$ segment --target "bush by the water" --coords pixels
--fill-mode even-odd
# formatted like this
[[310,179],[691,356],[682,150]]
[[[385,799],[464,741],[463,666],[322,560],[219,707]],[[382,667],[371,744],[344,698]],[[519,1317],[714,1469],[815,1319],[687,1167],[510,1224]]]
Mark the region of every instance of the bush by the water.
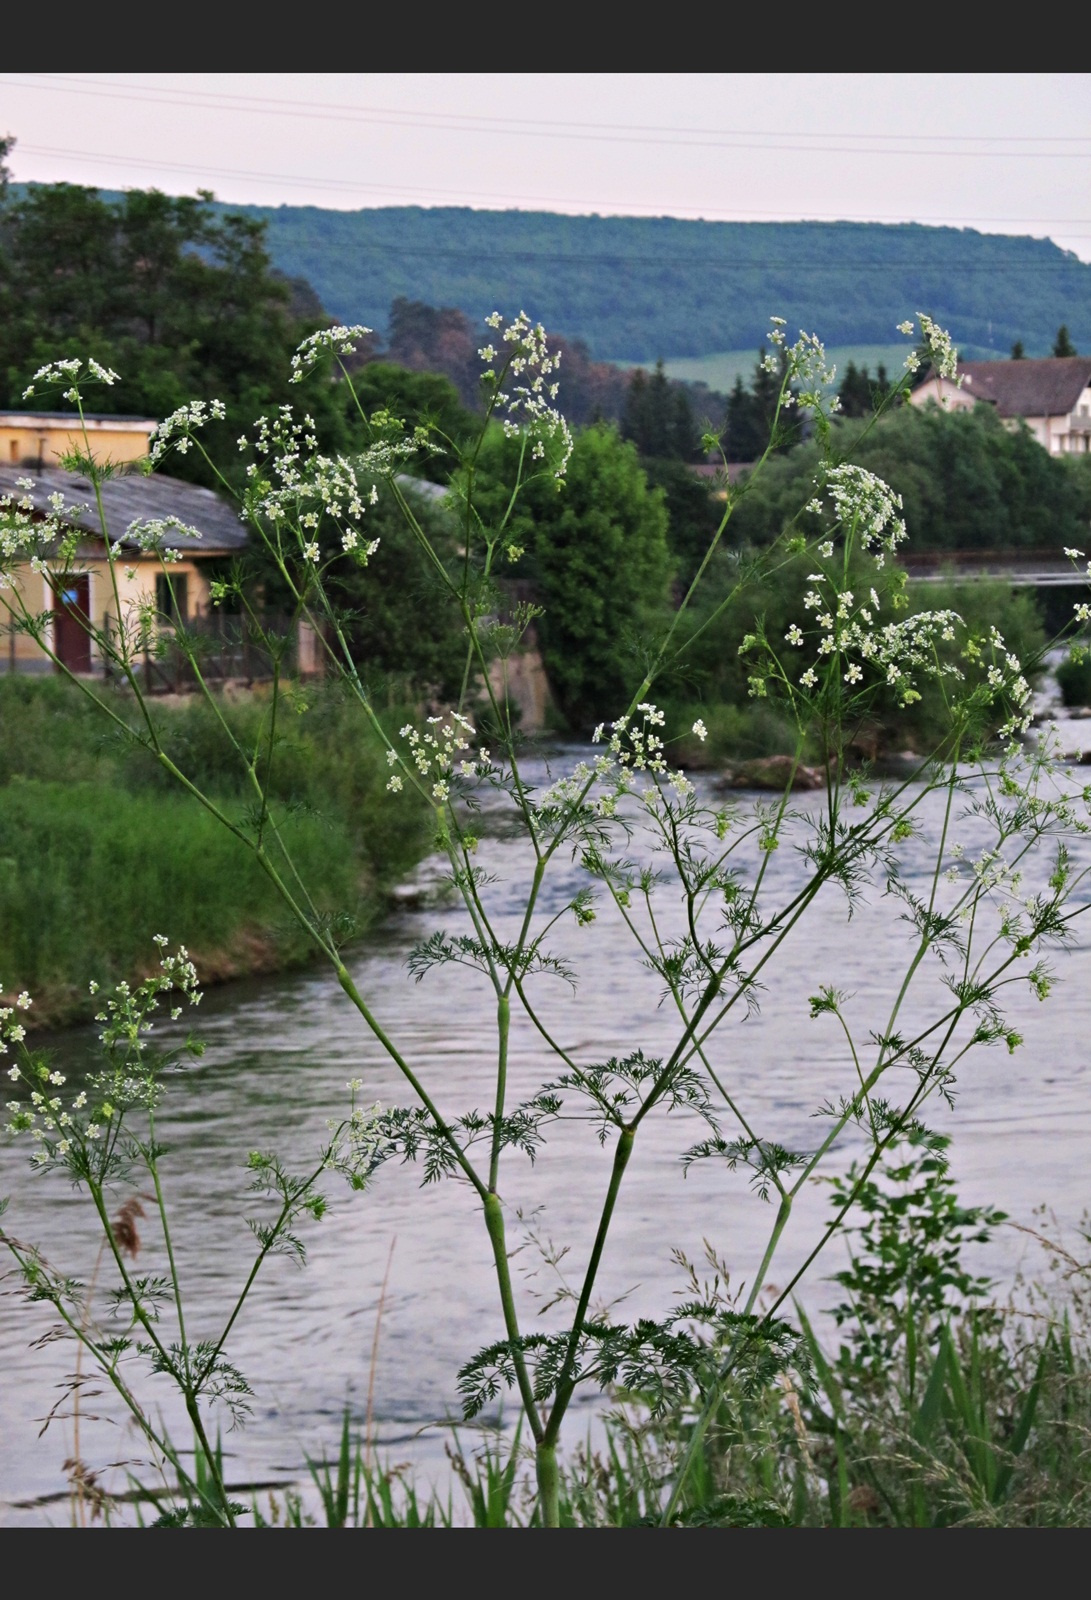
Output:
[[1064,660],[1056,669],[1056,678],[1061,691],[1063,703],[1068,707],[1083,707],[1091,705],[1091,658],[1084,654],[1073,654]]

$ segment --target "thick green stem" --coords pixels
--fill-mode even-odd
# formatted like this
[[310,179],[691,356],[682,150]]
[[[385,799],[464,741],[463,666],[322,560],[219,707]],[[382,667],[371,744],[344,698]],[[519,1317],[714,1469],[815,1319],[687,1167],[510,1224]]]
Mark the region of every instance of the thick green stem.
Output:
[[511,1346],[513,1362],[522,1404],[536,1444],[540,1445],[545,1435],[520,1342],[520,1334],[511,1280],[501,1202],[495,1192],[490,1192],[484,1196],[483,1204],[486,1224],[493,1251],[495,1268],[507,1336]]
[[506,1091],[508,1049],[510,1025],[510,1003],[507,995],[503,994],[498,998],[497,1009],[498,1053],[497,1076],[493,1134],[489,1173],[489,1190],[495,1193],[502,1145],[502,1130]]
[[552,1444],[556,1443],[564,1416],[576,1386],[574,1377],[580,1338],[609,1230],[622,1179],[630,1157],[636,1131],[631,1127],[624,1127],[620,1133],[609,1185],[575,1313],[564,1363],[557,1381],[556,1395],[544,1435]]
[[559,1472],[555,1445],[541,1441],[536,1447],[536,1468],[541,1520],[544,1527],[560,1527],[559,1498]]

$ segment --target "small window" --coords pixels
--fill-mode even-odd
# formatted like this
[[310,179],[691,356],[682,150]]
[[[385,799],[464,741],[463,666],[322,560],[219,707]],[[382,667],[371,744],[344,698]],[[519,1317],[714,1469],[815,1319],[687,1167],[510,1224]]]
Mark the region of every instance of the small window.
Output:
[[156,607],[159,614],[171,623],[184,622],[188,615],[187,595],[188,581],[186,573],[158,573],[156,577]]

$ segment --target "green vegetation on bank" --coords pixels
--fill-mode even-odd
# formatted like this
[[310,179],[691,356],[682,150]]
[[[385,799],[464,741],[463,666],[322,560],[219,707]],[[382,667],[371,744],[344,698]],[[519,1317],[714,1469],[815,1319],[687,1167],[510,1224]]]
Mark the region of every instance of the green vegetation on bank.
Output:
[[[247,849],[206,808],[184,796],[139,740],[114,731],[79,690],[58,679],[4,678],[0,680],[0,980],[7,995],[28,988],[35,996],[35,1022],[70,1020],[88,1011],[87,980],[106,983],[142,975],[154,934],[164,931],[189,947],[201,973],[209,980],[291,964],[310,953],[300,929],[288,928],[283,903]],[[332,920],[344,939],[365,928],[383,906],[383,888],[410,869],[428,844],[423,808],[386,792],[387,763],[380,743],[342,698],[329,690],[292,691],[281,715],[269,787],[274,798],[265,837],[276,860],[275,830],[281,830],[312,894],[317,916]],[[172,746],[234,824],[252,832],[259,825],[243,764],[211,707],[195,698],[177,704],[153,703],[153,715],[170,727]],[[256,749],[268,706],[262,694],[220,705],[226,727],[244,748]],[[114,711],[138,732],[134,701],[101,689]],[[393,728],[405,711],[397,706],[385,715]]]

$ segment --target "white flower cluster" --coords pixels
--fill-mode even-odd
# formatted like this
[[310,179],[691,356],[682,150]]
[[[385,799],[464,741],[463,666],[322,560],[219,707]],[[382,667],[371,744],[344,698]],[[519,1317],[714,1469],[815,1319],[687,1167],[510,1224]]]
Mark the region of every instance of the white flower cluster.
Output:
[[[502,343],[513,347],[506,355],[489,343],[478,352],[487,365],[484,377],[492,382],[507,381],[508,376],[524,380],[512,385],[511,391],[498,392],[495,397],[497,407],[505,414],[503,423],[506,434],[512,438],[525,429],[532,440],[531,459],[544,462],[550,446],[556,453],[552,464],[553,476],[563,478],[573,446],[572,436],[564,418],[549,402],[556,399],[559,388],[558,382],[545,382],[560,365],[561,352],[549,353],[544,326],[532,324],[523,310],[502,331]],[[504,319],[497,310],[485,319],[487,326],[499,331]],[[499,380],[492,364],[500,358],[503,362],[503,369]]]
[[933,367],[940,377],[955,380],[961,387],[961,380],[958,376],[957,367],[957,352],[952,345],[950,334],[923,312],[918,312],[917,315],[922,335],[928,347]]
[[[10,1043],[21,1043],[25,1037],[25,1028],[16,1013],[28,1010],[33,1002],[28,992],[23,991],[18,996],[13,1006],[0,1007],[0,1054],[8,1053]],[[18,1069],[13,1069],[9,1076],[15,1077]]]
[[[927,347],[931,364],[938,376],[952,380],[961,388],[963,380],[957,369],[957,352],[952,345],[950,334],[925,313],[918,311],[917,316],[923,342]],[[915,373],[922,363],[915,349],[905,357],[904,370],[908,373]],[[910,319],[897,325],[897,331],[906,335],[913,335],[914,325]]]
[[192,433],[212,421],[221,421],[226,419],[226,407],[221,400],[204,401],[198,400],[188,403],[176,409],[172,414],[157,425],[150,437],[149,461],[154,465],[162,459],[173,446],[181,454],[187,453],[192,446]]
[[252,441],[244,435],[238,442],[239,450],[257,450],[266,460],[267,478],[255,461],[245,468],[251,485],[245,500],[247,513],[295,531],[307,562],[317,563],[322,557],[317,534],[324,516],[337,524],[342,549],[363,567],[379,548],[379,539],[365,539],[355,525],[380,498],[377,486],[364,487],[361,478],[390,477],[415,446],[410,442],[379,443],[352,462],[344,456],[321,456],[313,417],[297,418],[290,405],[282,405],[275,415],[260,420]]
[[[783,638],[792,651],[812,644],[816,656],[798,675],[783,666],[763,635],[747,634],[740,645],[740,654],[759,652],[760,670],[750,678],[750,695],[767,696],[770,683],[782,683],[813,692],[834,661],[843,682],[851,689],[870,681],[893,689],[903,709],[921,698],[917,678],[966,678],[965,670],[954,661],[944,659],[940,646],[954,643],[965,625],[959,613],[943,608],[884,623],[880,621],[881,599],[874,586],[859,603],[853,590],[839,587],[839,579],[813,571],[803,601],[805,610],[815,615],[804,624],[791,622]],[[1029,726],[1031,692],[1017,656],[1008,650],[1001,632],[993,625],[983,642],[967,639],[960,653],[963,661],[974,666],[990,657],[983,681],[990,700],[1004,695],[1016,709],[999,732],[1005,738]]]
[[24,400],[33,397],[39,388],[65,383],[69,385],[63,396],[73,404],[77,404],[80,397],[79,386],[80,382],[95,381],[111,386],[120,379],[118,374],[89,357],[86,363],[77,358],[67,358],[43,365],[34,374],[31,382],[23,392]]
[[262,468],[255,462],[248,465],[247,513],[295,531],[305,560],[317,565],[322,555],[317,535],[324,517],[333,521],[339,530],[342,550],[364,566],[380,542],[365,539],[356,524],[364,517],[368,506],[378,503],[377,487],[366,487],[361,479],[392,475],[405,456],[413,453],[412,441],[380,442],[356,460],[319,455],[314,420],[308,415],[298,419],[291,406],[283,405],[274,416],[258,420],[252,441],[245,435],[238,440],[240,449],[255,449],[264,459],[269,477],[262,477]]
[[[482,775],[490,769],[490,755],[488,749],[480,749],[474,759],[458,759],[459,752],[468,750],[475,731],[473,722],[456,712],[450,712],[446,717],[434,716],[428,718],[428,731],[422,735],[412,724],[405,724],[400,731],[400,736],[409,742],[409,757],[422,779],[431,781],[431,796],[439,804],[448,799],[456,762],[459,774],[467,778]],[[405,759],[391,746],[386,754],[390,766],[404,764]],[[387,789],[399,793],[404,785],[401,777],[395,772],[388,781]]]
[[[167,543],[172,535],[196,539],[202,539],[201,531],[172,515],[161,518],[142,520],[135,520],[129,524],[126,533],[126,542],[133,543],[144,551],[157,553],[162,561],[167,564],[182,560],[181,552]],[[116,554],[121,546],[116,545],[112,548]]]
[[[591,763],[578,762],[571,773],[557,780],[541,797],[540,806],[544,811],[581,804],[595,785],[601,790],[589,803],[596,816],[607,818],[615,816],[620,799],[638,789],[638,774],[648,774],[653,781],[640,792],[645,803],[655,811],[662,800],[664,786],[672,790],[678,801],[684,801],[693,793],[693,785],[681,770],[672,768],[666,758],[664,741],[659,730],[665,725],[665,713],[652,702],[640,703],[633,716],[625,715],[610,724],[599,724],[592,735],[594,744],[606,742],[606,750]],[[691,729],[701,739],[708,733],[700,721]]]
[[79,536],[75,523],[78,518],[89,513],[87,504],[66,504],[63,494],[56,490],[47,497],[48,511],[35,507],[32,478],[21,478],[16,481],[19,494],[0,493],[0,589],[11,587],[15,580],[15,568],[27,560],[35,573],[44,571],[47,552],[55,564],[66,565],[75,554]]
[[[783,318],[772,318],[773,327],[769,336],[772,343],[783,350],[788,384],[797,386],[798,394],[786,385],[783,402],[786,407],[797,404],[800,408],[831,416],[840,409],[839,398],[830,391],[836,377],[836,367],[829,364],[824,346],[817,335],[800,330],[799,339],[791,346],[786,346]],[[779,365],[776,356],[764,358],[768,370],[775,372]]]
[[[8,1101],[6,1131],[13,1134],[28,1132],[38,1147],[33,1160],[38,1165],[88,1154],[114,1119],[131,1107],[153,1107],[158,1097],[154,1073],[140,1062],[151,1026],[150,1015],[158,1009],[160,994],[178,990],[191,1005],[200,1002],[196,971],[183,946],[173,955],[166,954],[167,938],[155,936],[161,951],[160,971],[133,990],[126,982],[118,985],[96,1018],[106,1025],[99,1038],[115,1061],[112,1069],[91,1079],[91,1109],[87,1090],[80,1090],[66,1105],[63,1097],[53,1091],[64,1087],[65,1077],[29,1053],[23,1044],[25,1030],[19,1022],[12,1022],[13,1008],[0,1009],[0,1049],[6,1052],[12,1043],[20,1047],[21,1061],[8,1070],[9,1081],[29,1091],[25,1100]],[[15,1006],[25,1011],[31,1004],[30,995],[20,994]],[[171,1009],[172,1020],[182,1014],[180,1005]],[[97,992],[98,984],[90,984],[91,993]]]
[[843,464],[828,471],[826,484],[835,514],[847,537],[857,538],[862,548],[875,553],[876,567],[883,567],[885,560],[907,536],[905,524],[900,514],[903,507],[902,498],[875,474],[857,465]]
[[370,334],[373,330],[362,325],[338,325],[312,334],[299,345],[291,363],[292,371],[289,379],[290,383],[299,383],[325,352],[330,351],[337,355],[352,355],[357,347],[354,341]]

